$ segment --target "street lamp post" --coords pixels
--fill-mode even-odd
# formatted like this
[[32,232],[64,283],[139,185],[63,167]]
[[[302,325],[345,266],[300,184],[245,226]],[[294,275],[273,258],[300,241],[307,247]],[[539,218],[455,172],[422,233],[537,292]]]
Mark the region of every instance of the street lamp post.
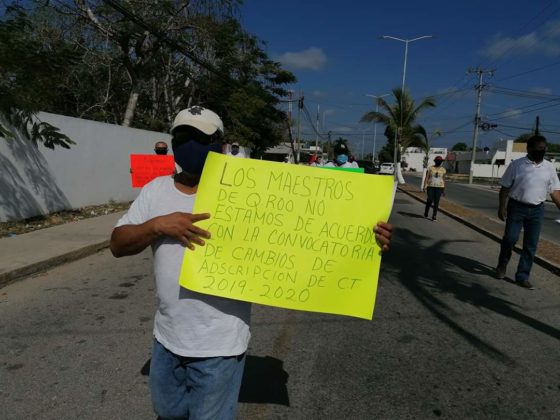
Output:
[[[373,145],[372,158],[372,162],[375,162],[376,143],[377,129],[377,121],[375,121],[374,126],[374,136]],[[389,95],[390,94],[376,95],[370,94],[366,94],[366,96],[371,97],[375,99],[376,107],[376,113],[380,112],[379,111],[379,99]]]
[[408,44],[415,41],[428,38],[433,38],[432,34],[419,37],[412,39],[403,39],[391,36],[384,35],[380,37],[383,39],[390,39],[406,43],[405,44],[405,50],[403,70],[401,90],[401,120],[398,129],[397,134],[397,138],[395,138],[394,151],[394,159],[395,169],[397,166],[397,150],[398,139],[400,142],[400,137],[402,133],[402,97],[404,93],[406,74],[407,59],[408,51]]

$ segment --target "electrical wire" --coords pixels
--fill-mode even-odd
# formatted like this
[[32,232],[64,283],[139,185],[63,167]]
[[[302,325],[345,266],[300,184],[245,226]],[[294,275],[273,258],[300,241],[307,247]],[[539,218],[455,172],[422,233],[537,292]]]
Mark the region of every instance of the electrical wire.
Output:
[[525,71],[509,76],[499,79],[495,80],[498,82],[506,80],[508,80],[528,74],[542,70],[549,67],[555,66],[560,64],[560,61],[556,61],[558,62],[551,63],[532,69]]

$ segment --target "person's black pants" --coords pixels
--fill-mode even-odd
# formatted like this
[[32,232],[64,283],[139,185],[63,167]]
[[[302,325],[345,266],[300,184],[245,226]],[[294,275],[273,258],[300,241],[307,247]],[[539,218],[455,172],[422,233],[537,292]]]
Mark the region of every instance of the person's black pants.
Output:
[[433,203],[433,213],[432,218],[435,219],[437,215],[440,199],[443,192],[443,188],[431,187],[427,187],[427,200],[424,215],[426,217],[428,217],[428,212]]

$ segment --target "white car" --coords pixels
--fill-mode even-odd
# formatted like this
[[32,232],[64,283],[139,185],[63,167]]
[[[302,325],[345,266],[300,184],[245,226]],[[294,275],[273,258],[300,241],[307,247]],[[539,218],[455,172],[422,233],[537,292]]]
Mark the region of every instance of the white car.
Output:
[[393,175],[395,171],[394,164],[392,163],[382,163],[379,170],[379,174],[382,174]]

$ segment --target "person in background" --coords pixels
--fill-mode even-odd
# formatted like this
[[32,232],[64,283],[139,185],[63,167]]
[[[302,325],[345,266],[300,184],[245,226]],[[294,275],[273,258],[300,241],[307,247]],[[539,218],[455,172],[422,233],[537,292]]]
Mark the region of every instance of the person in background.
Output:
[[511,257],[513,248],[518,240],[522,227],[524,231],[522,250],[515,275],[515,282],[523,288],[534,289],[529,279],[535,253],[537,249],[544,216],[544,204],[548,193],[556,205],[560,210],[560,181],[552,163],[544,159],[547,144],[544,136],[534,135],[527,141],[527,155],[510,163],[500,181],[501,187],[499,198],[498,218],[506,223],[504,234],[502,239],[496,272],[496,277],[502,279],[506,276],[507,266]]
[[167,155],[168,151],[168,148],[167,143],[166,143],[162,141],[158,141],[157,143],[156,141],[154,148],[154,152],[158,155]]
[[353,163],[349,162],[350,150],[349,152],[348,146],[344,143],[340,143],[335,146],[334,151],[335,158],[333,162],[328,162],[323,166],[328,167],[356,168],[358,166],[356,162]]
[[446,173],[446,169],[442,167],[443,158],[441,156],[437,156],[434,160],[434,165],[428,168],[422,191],[427,191],[427,199],[425,208],[424,217],[428,218],[429,211],[433,204],[432,221],[436,221],[441,196],[444,195],[445,187],[445,182],[444,177]]
[[318,166],[317,157],[315,154],[311,156],[309,162],[309,166]]
[[226,154],[229,156],[241,157],[245,157],[243,153],[240,153],[240,147],[239,143],[235,142],[231,144],[230,152]]

